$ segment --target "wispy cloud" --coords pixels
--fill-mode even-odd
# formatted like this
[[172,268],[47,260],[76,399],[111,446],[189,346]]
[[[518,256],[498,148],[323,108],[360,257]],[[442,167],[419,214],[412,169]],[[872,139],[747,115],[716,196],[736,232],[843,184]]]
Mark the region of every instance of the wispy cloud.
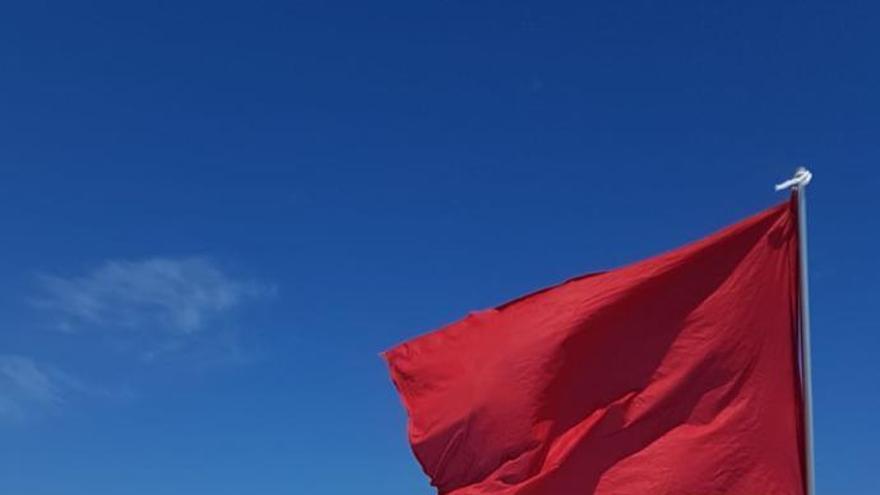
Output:
[[53,316],[58,327],[68,332],[97,331],[124,336],[142,347],[142,357],[149,360],[156,355],[186,348],[192,343],[205,343],[215,336],[219,339],[228,339],[229,327],[225,319],[247,302],[271,296],[275,291],[271,285],[233,277],[208,259],[199,257],[180,258],[154,258],[139,260],[108,260],[90,271],[76,276],[40,275],[41,294],[32,302]]
[[0,354],[0,422],[17,422],[48,414],[58,413],[67,404],[81,398],[97,398],[116,401],[126,401],[135,398],[134,392],[126,388],[111,390],[88,383],[56,367],[24,355],[10,354]]
[[0,355],[0,419],[11,419],[18,420],[23,419],[35,411],[54,410],[65,401],[65,391],[70,380],[63,377],[61,373],[52,368],[40,365],[30,358],[16,355]]

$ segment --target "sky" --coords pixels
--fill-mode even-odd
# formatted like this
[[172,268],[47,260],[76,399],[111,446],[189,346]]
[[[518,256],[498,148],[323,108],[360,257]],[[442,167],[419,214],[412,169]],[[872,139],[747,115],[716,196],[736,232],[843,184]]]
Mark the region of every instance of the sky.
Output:
[[0,493],[31,495],[433,494],[405,441],[405,415],[378,353],[454,319],[579,274],[612,268],[679,246],[785,199],[772,188],[803,164],[815,173],[809,192],[817,481],[820,494],[868,495],[880,492],[876,469],[880,451],[877,324],[880,161],[880,6],[873,2],[266,2],[16,2],[3,5],[0,24]]

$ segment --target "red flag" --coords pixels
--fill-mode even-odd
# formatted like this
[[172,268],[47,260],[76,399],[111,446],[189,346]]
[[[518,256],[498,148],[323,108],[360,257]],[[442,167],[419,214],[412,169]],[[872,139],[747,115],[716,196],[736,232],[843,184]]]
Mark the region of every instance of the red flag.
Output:
[[797,347],[797,238],[796,203],[792,201],[772,208],[692,244],[616,270],[583,276],[487,310],[401,345],[384,354],[409,416],[409,436],[413,451],[440,494],[461,495],[760,495],[802,495],[804,491],[804,453]]

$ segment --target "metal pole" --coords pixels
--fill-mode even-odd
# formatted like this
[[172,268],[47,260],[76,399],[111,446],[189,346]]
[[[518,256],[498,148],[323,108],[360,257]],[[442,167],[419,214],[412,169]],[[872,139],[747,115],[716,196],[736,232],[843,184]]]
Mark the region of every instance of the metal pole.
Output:
[[812,388],[810,322],[807,246],[806,193],[806,186],[809,181],[810,173],[802,167],[797,171],[795,176],[807,176],[806,180],[800,182],[794,187],[797,198],[798,232],[799,250],[798,254],[799,264],[799,309],[800,337],[802,368],[802,381],[804,408],[804,418],[807,486],[807,495],[815,495],[813,415],[812,406]]
[[794,172],[794,177],[776,186],[777,191],[791,188],[797,200],[798,220],[798,325],[800,341],[800,368],[802,395],[804,402],[804,446],[806,459],[804,459],[807,479],[807,495],[816,495],[815,458],[813,454],[813,376],[810,355],[810,283],[807,271],[807,193],[806,188],[813,176],[807,168],[801,167]]
[[812,175],[805,167],[799,167],[792,178],[776,186],[777,191],[791,188],[796,196],[798,221],[798,237],[799,245],[798,254],[799,274],[798,279],[799,285],[798,310],[800,373],[804,409],[803,413],[805,445],[806,495],[815,495],[813,416],[812,405],[812,384],[811,361],[810,326],[808,268],[807,251],[806,186],[811,181]]

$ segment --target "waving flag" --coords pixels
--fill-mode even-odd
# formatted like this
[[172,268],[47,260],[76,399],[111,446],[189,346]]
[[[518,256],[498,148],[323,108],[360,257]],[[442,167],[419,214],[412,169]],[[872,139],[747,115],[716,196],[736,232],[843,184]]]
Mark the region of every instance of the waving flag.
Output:
[[802,403],[798,363],[798,254],[797,203],[794,199],[753,216],[698,242],[613,271],[582,276],[484,311],[389,350],[384,355],[409,416],[409,436],[414,454],[441,495],[803,495],[806,482]]

